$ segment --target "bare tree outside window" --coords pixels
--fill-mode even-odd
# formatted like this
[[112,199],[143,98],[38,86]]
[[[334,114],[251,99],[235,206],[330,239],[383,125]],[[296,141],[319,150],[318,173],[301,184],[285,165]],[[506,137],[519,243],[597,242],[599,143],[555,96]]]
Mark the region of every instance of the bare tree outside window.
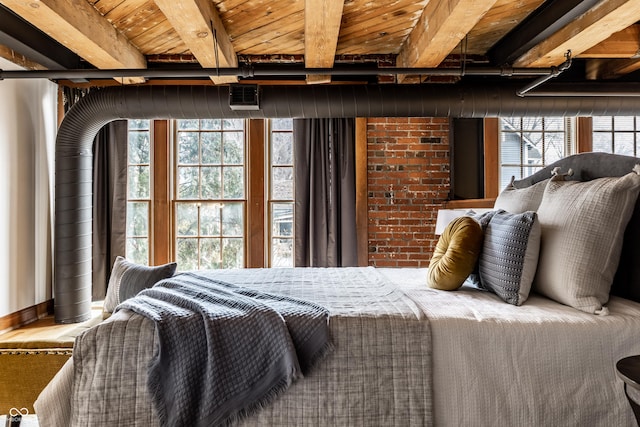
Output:
[[[128,147],[127,257],[136,263],[149,264],[159,257],[164,263],[167,257],[178,262],[180,271],[203,269],[238,268],[246,267],[246,252],[251,242],[247,241],[247,179],[251,171],[247,170],[248,119],[186,119],[167,122],[172,130],[167,141],[162,133],[154,143],[154,122],[150,120],[129,120]],[[275,267],[293,267],[294,205],[293,139],[293,119],[269,119],[265,121],[265,156],[261,159],[266,166],[263,178],[265,193],[265,217],[256,216],[251,220],[260,222],[265,238],[267,255],[264,260],[264,265]],[[152,174],[154,156],[162,156],[158,163],[172,166],[165,181],[160,170]],[[158,179],[160,173],[160,181],[169,183],[163,193],[154,188],[154,179]],[[153,146],[158,142],[172,148],[153,153]],[[157,228],[156,221],[161,224],[171,223],[171,227]]]
[[271,119],[269,129],[269,164],[270,176],[269,199],[270,237],[270,267],[292,267],[294,258],[293,253],[294,219],[294,190],[293,167],[293,119]]
[[611,153],[637,157],[640,153],[639,147],[640,143],[640,116],[597,116],[592,118],[593,128],[592,139],[593,151]]
[[175,222],[176,234],[175,254],[180,270],[231,268],[242,268],[245,264],[245,190],[246,186],[245,173],[245,143],[244,120],[232,119],[211,119],[197,120],[177,120],[177,145]]
[[126,232],[126,251],[125,256],[130,260],[139,264],[149,265],[149,233],[151,190],[151,142],[150,120],[128,120],[128,160],[127,183],[127,209]]
[[500,189],[506,188],[512,178],[521,179],[534,173],[538,170],[568,155],[568,119],[561,117],[502,117],[500,121]]

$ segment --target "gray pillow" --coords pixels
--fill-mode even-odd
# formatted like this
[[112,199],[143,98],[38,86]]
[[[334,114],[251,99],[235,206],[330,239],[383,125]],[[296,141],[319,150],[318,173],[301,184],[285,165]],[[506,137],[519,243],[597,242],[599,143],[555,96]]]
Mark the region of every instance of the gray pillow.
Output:
[[173,276],[176,270],[177,264],[174,262],[158,266],[149,267],[133,263],[118,255],[115,261],[112,269],[103,309],[104,313],[112,313],[116,306],[123,301],[136,295],[142,290],[151,287],[160,280]]
[[486,228],[483,246],[479,261],[480,287],[494,293],[506,302],[518,306],[523,304],[528,297],[537,267],[540,243],[540,226],[535,212],[531,211],[514,214],[499,209],[491,218]]
[[603,306],[609,300],[609,293],[620,258],[624,232],[633,210],[640,190],[640,177],[635,171],[640,169],[637,165],[633,172],[621,177],[600,178],[585,182],[565,181],[555,177],[548,184],[538,211],[542,232],[540,259],[534,285],[534,290],[554,300],[589,313],[607,314]]
[[[484,233],[491,219],[496,212],[495,210],[491,210],[480,214],[472,213],[468,215],[475,219],[480,225],[484,235]],[[481,286],[480,282],[479,269],[479,257],[477,262],[472,273],[468,277],[465,283],[470,286],[485,290]]]

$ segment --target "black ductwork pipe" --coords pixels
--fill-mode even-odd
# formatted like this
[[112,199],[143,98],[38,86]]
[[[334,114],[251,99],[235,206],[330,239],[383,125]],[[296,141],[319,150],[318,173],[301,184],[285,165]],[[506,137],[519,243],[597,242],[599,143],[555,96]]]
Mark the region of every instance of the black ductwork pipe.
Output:
[[105,88],[91,93],[74,105],[66,115],[59,129],[56,145],[55,236],[55,285],[54,292],[56,321],[60,323],[80,322],[89,318],[91,305],[92,231],[92,142],[99,129],[110,121],[118,119],[188,118],[373,117],[473,117],[526,115],[636,115],[640,109],[640,101],[629,97],[518,97],[515,93],[522,83],[503,83],[497,84],[475,85],[351,85],[268,86],[260,88],[260,110],[233,110],[228,106],[229,88],[220,86],[125,86]]

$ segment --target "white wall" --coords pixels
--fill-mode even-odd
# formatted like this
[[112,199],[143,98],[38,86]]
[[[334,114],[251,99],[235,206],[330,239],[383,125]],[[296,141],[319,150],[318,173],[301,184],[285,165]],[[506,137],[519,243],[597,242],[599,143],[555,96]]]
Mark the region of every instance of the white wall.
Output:
[[[0,80],[0,317],[45,301],[52,298],[51,279],[51,265],[52,243],[51,239],[54,174],[55,138],[57,129],[57,85],[47,80],[11,80]],[[20,68],[0,57],[0,69],[7,70]]]

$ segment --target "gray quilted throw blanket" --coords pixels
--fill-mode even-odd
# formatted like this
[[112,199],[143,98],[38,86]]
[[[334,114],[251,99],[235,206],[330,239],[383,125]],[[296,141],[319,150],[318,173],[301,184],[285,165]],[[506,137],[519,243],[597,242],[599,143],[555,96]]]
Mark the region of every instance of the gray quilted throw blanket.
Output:
[[149,365],[148,386],[161,424],[168,426],[210,426],[225,425],[245,417],[283,392],[291,383],[309,370],[329,349],[328,328],[328,310],[311,302],[260,292],[189,273],[184,273],[162,281],[119,305],[116,310],[129,309],[155,321],[159,347]]

